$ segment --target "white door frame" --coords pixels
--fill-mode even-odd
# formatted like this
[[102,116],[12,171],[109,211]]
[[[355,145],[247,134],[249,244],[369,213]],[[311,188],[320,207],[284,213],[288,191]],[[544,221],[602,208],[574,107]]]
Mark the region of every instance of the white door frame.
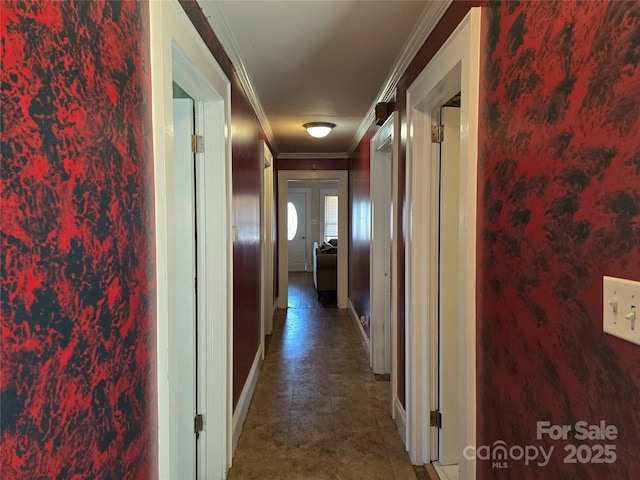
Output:
[[288,269],[287,226],[288,180],[338,180],[339,210],[338,229],[339,235],[337,293],[337,307],[341,309],[347,309],[348,286],[348,170],[279,170],[278,175],[278,275],[279,280],[278,307],[285,310],[288,305]]
[[[273,222],[275,215],[274,209],[275,205],[273,166],[273,156],[265,141],[260,140],[260,155],[263,160],[263,174],[261,178],[261,198],[262,203],[261,226],[261,239],[260,250],[262,279],[260,283],[261,308],[261,341],[264,345],[265,335],[271,335],[273,326],[274,302],[273,298],[274,288],[273,276],[274,272],[274,261],[275,233],[273,227]],[[263,359],[265,352],[265,348],[263,348]]]
[[202,247],[199,251],[199,293],[198,312],[198,402],[205,417],[205,428],[198,443],[198,474],[204,478],[224,479],[231,460],[231,443],[232,313],[231,160],[230,126],[231,110],[230,83],[177,1],[149,2],[150,20],[155,212],[156,231],[157,315],[156,335],[157,366],[158,478],[178,478],[175,437],[170,421],[179,392],[175,388],[175,375],[170,368],[176,355],[176,344],[170,333],[175,326],[175,219],[173,209],[175,190],[173,170],[173,122],[172,81],[176,81],[195,101],[197,114],[196,133],[205,139],[205,152],[197,156],[199,182],[198,233]]
[[394,301],[394,289],[397,298],[397,271],[392,268],[394,244],[397,253],[397,239],[393,231],[398,213],[396,206],[397,186],[396,178],[399,147],[399,124],[398,117],[394,112],[371,139],[370,185],[371,189],[371,243],[370,266],[371,333],[371,365],[374,373],[391,374],[396,382],[396,394],[397,392],[397,381],[395,373],[392,371],[394,346],[392,342],[397,338],[397,325],[393,313],[397,305]]
[[[461,449],[476,442],[476,237],[477,149],[481,8],[472,8],[452,34],[407,91],[407,179],[408,225],[406,283],[407,326],[406,331],[407,358],[406,371],[407,399],[407,445],[411,460],[415,465],[429,462],[431,445],[429,421],[430,404],[429,387],[433,378],[429,368],[437,354],[431,347],[434,333],[432,329],[438,314],[438,201],[437,148],[431,144],[432,111],[444,103],[456,93],[461,91],[460,196],[460,215],[459,356],[460,401],[459,434]],[[460,479],[475,479],[475,462],[460,460]]]
[[[312,189],[308,187],[301,188],[297,187],[289,187],[287,193],[287,202],[289,193],[305,193],[305,220],[304,224],[305,232],[304,244],[305,252],[305,267],[304,272],[308,272],[310,265],[312,268],[313,257],[311,257],[311,252],[313,244],[311,233],[312,223],[311,225],[312,211]],[[283,231],[287,232],[287,228]],[[299,224],[298,228],[300,228]]]

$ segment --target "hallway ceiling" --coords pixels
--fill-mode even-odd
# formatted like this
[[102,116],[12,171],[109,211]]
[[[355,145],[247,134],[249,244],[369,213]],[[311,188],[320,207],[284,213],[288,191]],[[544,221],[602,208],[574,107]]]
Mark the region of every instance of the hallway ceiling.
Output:
[[[446,9],[451,1],[405,0],[221,0],[197,0],[235,68],[278,158],[343,158],[349,156],[374,118],[375,103],[392,100],[395,86],[406,67]],[[337,125],[327,138],[316,139],[308,135],[301,125],[313,121],[331,122]]]

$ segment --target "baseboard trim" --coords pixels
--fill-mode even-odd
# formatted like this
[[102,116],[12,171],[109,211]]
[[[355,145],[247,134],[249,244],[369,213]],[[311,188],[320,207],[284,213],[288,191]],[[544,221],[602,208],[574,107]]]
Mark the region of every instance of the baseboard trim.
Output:
[[263,357],[263,344],[260,344],[255,356],[253,364],[240,396],[236,410],[233,415],[232,424],[233,431],[232,446],[232,452],[235,452],[243,425],[247,415],[249,407],[255,387],[258,378]]
[[394,420],[401,438],[405,446],[405,450],[407,448],[406,433],[406,412],[400,401],[398,397],[396,396],[393,403],[394,409]]
[[370,358],[371,350],[370,341],[361,323],[360,322],[359,317],[352,302],[350,298],[348,300],[348,309],[350,312],[352,318],[359,330],[361,334],[363,342]]

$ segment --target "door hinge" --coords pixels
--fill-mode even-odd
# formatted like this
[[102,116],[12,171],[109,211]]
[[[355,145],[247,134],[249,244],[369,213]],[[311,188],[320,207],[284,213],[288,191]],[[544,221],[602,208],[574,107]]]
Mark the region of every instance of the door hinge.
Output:
[[192,153],[204,153],[204,137],[200,135],[192,135],[191,138],[191,147]]
[[430,412],[430,426],[439,428],[440,430],[442,427],[442,415],[440,411],[439,410],[435,410]]
[[196,435],[197,438],[204,429],[204,418],[203,414],[196,414],[194,418],[194,432]]
[[432,126],[432,143],[442,143],[444,139],[444,125],[436,125]]

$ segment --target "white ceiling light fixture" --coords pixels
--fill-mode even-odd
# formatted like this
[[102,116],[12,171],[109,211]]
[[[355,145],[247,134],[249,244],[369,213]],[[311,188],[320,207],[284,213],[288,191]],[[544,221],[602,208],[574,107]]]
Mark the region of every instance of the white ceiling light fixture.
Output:
[[309,123],[305,123],[303,126],[307,131],[310,135],[316,138],[322,138],[327,136],[336,125],[332,123],[326,122],[311,122]]

